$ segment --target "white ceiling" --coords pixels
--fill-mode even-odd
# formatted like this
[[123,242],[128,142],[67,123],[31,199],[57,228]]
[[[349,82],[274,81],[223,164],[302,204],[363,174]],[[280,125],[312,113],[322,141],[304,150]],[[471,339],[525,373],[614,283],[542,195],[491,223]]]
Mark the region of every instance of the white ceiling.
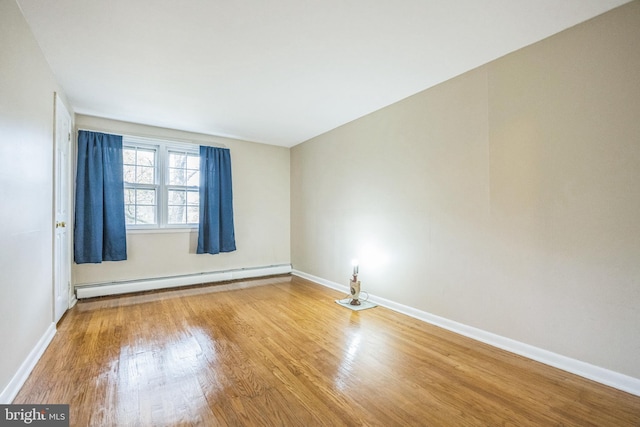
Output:
[[285,146],[292,146],[618,6],[629,0],[190,0],[17,0],[57,79],[77,113]]

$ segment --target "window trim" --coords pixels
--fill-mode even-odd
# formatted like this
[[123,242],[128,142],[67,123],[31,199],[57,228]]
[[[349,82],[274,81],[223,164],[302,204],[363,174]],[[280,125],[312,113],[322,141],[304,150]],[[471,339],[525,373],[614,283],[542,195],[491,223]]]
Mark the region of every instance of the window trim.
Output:
[[[129,147],[150,148],[156,150],[156,170],[155,176],[156,182],[154,185],[157,190],[156,195],[156,224],[126,224],[126,228],[127,232],[166,232],[171,230],[188,232],[198,228],[198,223],[178,224],[168,224],[168,189],[175,186],[169,186],[168,165],[169,152],[174,151],[183,152],[195,155],[199,157],[199,145],[195,143],[181,142],[157,138],[123,135],[123,149]],[[125,189],[128,187],[125,182]]]

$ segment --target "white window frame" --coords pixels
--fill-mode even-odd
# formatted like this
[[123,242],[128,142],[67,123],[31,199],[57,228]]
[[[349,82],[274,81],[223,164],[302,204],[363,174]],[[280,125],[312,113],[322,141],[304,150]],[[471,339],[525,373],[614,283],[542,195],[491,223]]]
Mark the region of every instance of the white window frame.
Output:
[[[170,166],[168,162],[171,152],[179,154],[191,155],[197,157],[199,161],[199,149],[188,149],[184,146],[179,146],[172,144],[165,147],[164,159],[166,163],[164,167],[165,177],[165,184],[162,189],[165,202],[163,209],[167,216],[165,222],[167,223],[167,227],[197,227],[199,223],[172,224],[168,224],[169,206],[169,190],[182,191],[198,193],[198,199],[199,197],[199,178],[198,181],[198,185],[180,185],[170,184]],[[188,212],[189,206],[188,202],[189,198],[188,194],[185,194],[186,197],[184,206],[186,219],[188,219]],[[188,159],[185,171],[191,170],[195,171],[197,169],[188,169]]]
[[[156,167],[155,176],[156,182],[153,186],[149,185],[139,185],[139,188],[152,187],[156,188],[156,224],[126,224],[127,232],[141,230],[155,231],[182,230],[190,230],[199,228],[197,223],[177,224],[168,224],[168,190],[177,186],[169,186],[169,167],[168,160],[170,151],[193,154],[199,157],[199,146],[195,144],[151,138],[123,135],[123,148],[132,147],[138,147],[144,149],[152,149],[156,151]],[[187,188],[193,190],[199,187],[190,187],[178,186],[177,188]],[[134,187],[128,186],[125,182],[125,189]]]
[[[154,178],[154,182],[149,184],[131,184],[124,181],[125,194],[129,189],[138,190],[153,190],[155,193],[155,210],[154,215],[156,223],[154,224],[127,224],[127,227],[144,228],[156,228],[159,222],[158,209],[159,204],[160,182],[158,177],[159,169],[158,165],[159,159],[159,150],[157,146],[148,144],[141,144],[137,142],[133,143],[131,142],[125,143],[123,137],[123,149],[129,149],[149,151],[153,151],[154,163],[154,169],[153,174]],[[127,200],[125,197],[125,208],[127,204]]]

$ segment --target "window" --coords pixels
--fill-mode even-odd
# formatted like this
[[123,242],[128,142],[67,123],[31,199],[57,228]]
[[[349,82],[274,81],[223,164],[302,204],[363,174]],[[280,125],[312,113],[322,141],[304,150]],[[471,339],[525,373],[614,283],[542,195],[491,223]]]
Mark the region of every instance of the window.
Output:
[[168,171],[167,200],[168,214],[167,219],[168,224],[197,224],[199,216],[199,183],[200,179],[199,168],[199,154],[186,151],[180,151],[168,150]]
[[148,225],[157,224],[157,198],[158,190],[157,167],[157,155],[158,151],[156,147],[133,146],[123,144],[123,164],[125,208],[126,225]]
[[125,191],[125,208],[126,224],[129,229],[143,228],[192,227],[198,224],[199,216],[199,182],[200,178],[198,146],[141,138],[125,136],[123,140],[123,168]]

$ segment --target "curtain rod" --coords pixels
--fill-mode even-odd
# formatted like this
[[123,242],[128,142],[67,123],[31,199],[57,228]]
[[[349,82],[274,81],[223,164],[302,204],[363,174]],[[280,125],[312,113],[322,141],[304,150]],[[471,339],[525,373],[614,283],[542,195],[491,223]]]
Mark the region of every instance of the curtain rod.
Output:
[[205,143],[208,145],[221,148],[229,148],[224,144],[219,142],[202,140],[188,139],[169,137],[161,137],[154,135],[139,133],[118,133],[111,130],[107,130],[98,128],[89,128],[77,127],[77,131],[81,131],[98,132],[112,134],[120,134],[125,137],[142,138],[156,140],[161,140],[167,142],[178,142],[195,144],[200,143]]

